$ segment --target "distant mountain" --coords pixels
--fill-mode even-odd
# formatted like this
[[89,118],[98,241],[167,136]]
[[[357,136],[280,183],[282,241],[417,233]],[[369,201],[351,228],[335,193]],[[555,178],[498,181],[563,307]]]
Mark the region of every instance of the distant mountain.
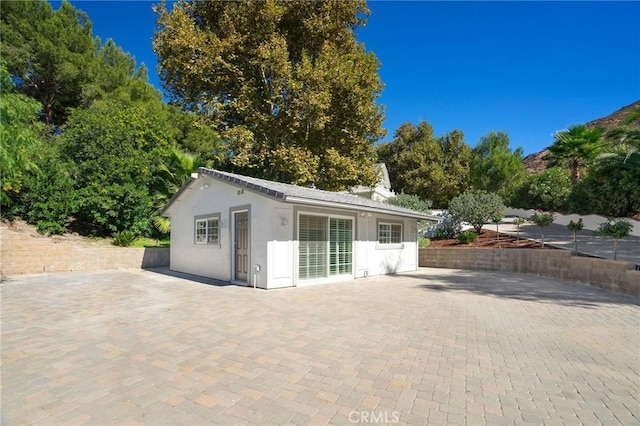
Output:
[[[590,121],[584,125],[588,127],[593,128],[597,127],[603,129],[605,132],[614,128],[628,125],[640,127],[640,115],[639,113],[631,123],[625,123],[632,113],[640,110],[640,100],[627,105],[607,116]],[[549,152],[547,148],[542,151],[526,156],[523,160],[526,168],[529,173],[538,173],[542,172],[546,169],[547,161],[543,159]]]

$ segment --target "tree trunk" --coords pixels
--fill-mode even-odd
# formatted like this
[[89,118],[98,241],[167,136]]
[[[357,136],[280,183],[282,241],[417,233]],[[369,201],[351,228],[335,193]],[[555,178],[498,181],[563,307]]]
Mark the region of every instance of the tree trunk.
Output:
[[618,238],[614,238],[614,260],[617,260],[617,252]]

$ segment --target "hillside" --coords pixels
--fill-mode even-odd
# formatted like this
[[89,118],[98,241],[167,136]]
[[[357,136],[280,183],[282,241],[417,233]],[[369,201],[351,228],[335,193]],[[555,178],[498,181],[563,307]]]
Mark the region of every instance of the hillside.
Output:
[[[625,121],[633,111],[640,109],[640,100],[639,100],[621,108],[618,110],[607,116],[590,121],[585,124],[588,127],[593,128],[597,127],[607,131],[625,125]],[[527,156],[523,160],[526,168],[529,173],[539,173],[545,170],[547,162],[544,158],[548,153],[547,148],[541,151]],[[640,127],[640,114],[632,121],[631,125]]]

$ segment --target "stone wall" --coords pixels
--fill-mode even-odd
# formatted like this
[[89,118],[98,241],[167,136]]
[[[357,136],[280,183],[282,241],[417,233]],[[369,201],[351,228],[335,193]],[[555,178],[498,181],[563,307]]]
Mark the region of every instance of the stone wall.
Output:
[[27,233],[14,232],[2,226],[0,237],[0,276],[54,272],[89,271],[121,269],[133,269],[169,266],[169,248],[126,248],[110,246],[98,246],[85,243],[31,235]]
[[528,249],[425,248],[420,250],[419,259],[419,266],[426,267],[479,270],[506,271],[539,275],[556,279],[584,283],[612,291],[640,296],[640,271],[636,271],[633,263],[585,257],[572,256],[570,252],[562,250]]

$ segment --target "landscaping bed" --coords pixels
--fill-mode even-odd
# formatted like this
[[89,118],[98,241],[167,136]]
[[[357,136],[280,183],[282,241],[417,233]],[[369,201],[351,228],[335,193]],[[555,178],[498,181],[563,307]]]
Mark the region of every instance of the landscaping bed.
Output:
[[[517,237],[501,233],[499,235],[494,231],[483,229],[482,233],[477,236],[476,240],[472,243],[462,243],[456,239],[451,239],[431,240],[430,244],[427,248],[453,247],[462,248],[540,248],[541,244],[538,242],[526,239],[521,237],[518,243]],[[551,248],[553,247],[545,246],[545,248]]]

